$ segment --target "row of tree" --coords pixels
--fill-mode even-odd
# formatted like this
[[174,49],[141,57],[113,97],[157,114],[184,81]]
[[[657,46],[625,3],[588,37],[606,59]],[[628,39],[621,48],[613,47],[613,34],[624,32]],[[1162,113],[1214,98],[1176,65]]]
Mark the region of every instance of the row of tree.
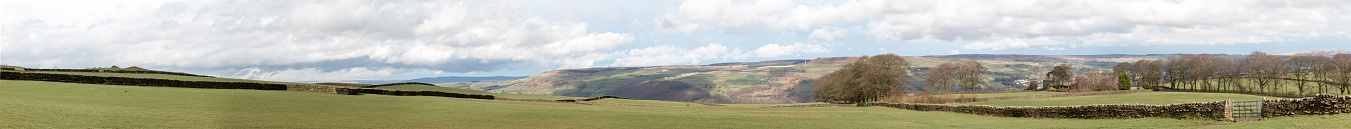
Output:
[[1345,54],[1339,54],[1331,57],[1298,55],[1285,59],[1279,56],[1258,52],[1254,52],[1241,59],[1232,59],[1208,55],[1186,55],[1160,60],[1141,59],[1135,62],[1122,62],[1113,67],[1113,71],[1119,75],[1126,75],[1133,81],[1142,86],[1157,86],[1166,83],[1174,88],[1207,91],[1216,91],[1252,93],[1261,94],[1279,94],[1287,80],[1293,81],[1299,95],[1303,95],[1313,86],[1315,92],[1325,93],[1334,88],[1339,89],[1341,93],[1346,94],[1351,77],[1351,55]]
[[929,92],[951,92],[955,89],[962,91],[974,91],[983,88],[983,85],[986,85],[984,80],[985,74],[988,70],[979,63],[973,60],[965,59],[960,62],[952,63],[943,63],[931,69],[929,73],[925,76],[924,88]]

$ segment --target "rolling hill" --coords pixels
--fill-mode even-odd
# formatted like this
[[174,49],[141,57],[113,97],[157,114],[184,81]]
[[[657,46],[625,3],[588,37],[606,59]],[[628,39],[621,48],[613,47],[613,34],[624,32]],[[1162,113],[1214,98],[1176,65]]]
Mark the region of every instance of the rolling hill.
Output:
[[[858,59],[857,57],[828,57],[808,60],[775,60],[771,61],[720,63],[705,65],[659,66],[645,67],[615,67],[555,70],[520,79],[490,82],[463,82],[441,83],[437,85],[486,91],[498,93],[548,95],[583,97],[592,97],[605,95],[658,100],[683,100],[682,98],[698,98],[693,102],[735,104],[775,104],[813,102],[811,98],[811,86],[814,80]],[[965,59],[975,60],[990,70],[986,79],[985,90],[992,91],[1020,90],[1025,87],[1027,81],[1043,78],[1043,74],[1059,63],[1073,64],[1076,74],[1083,74],[1095,69],[1109,69],[1119,62],[1128,62],[1144,59],[1164,59],[1184,54],[1158,54],[1136,55],[1117,54],[1103,55],[1023,55],[1001,54],[960,54],[958,55],[938,55],[905,57],[912,65],[910,80],[904,89],[911,93],[922,92],[923,76],[933,67],[942,63],[955,62]],[[672,96],[643,96],[625,95],[624,92],[650,92],[664,89],[638,90],[624,87],[641,87],[646,84],[679,85],[689,85],[695,91],[706,91],[708,96],[693,96],[672,94]],[[1318,50],[1312,51],[1283,53],[1284,57],[1295,55],[1323,55],[1347,52],[1339,50]],[[1235,58],[1242,58],[1244,55],[1224,54],[1209,54],[1216,57]],[[651,83],[651,81],[674,81],[685,84]],[[662,86],[646,86],[646,87],[669,88]]]
[[[682,100],[690,98],[698,98],[693,102],[735,104],[775,104],[813,102],[811,98],[811,86],[814,80],[858,59],[857,57],[829,57],[807,60],[780,60],[756,62],[740,62],[699,65],[638,67],[618,67],[554,70],[521,79],[491,82],[458,82],[437,84],[442,86],[480,90],[498,93],[550,95],[584,97],[608,95],[645,99],[664,100]],[[1157,59],[1175,55],[1156,54],[1152,55],[1011,55],[966,54],[960,55],[905,57],[912,65],[911,81],[906,86],[907,92],[921,92],[922,76],[931,68],[941,63],[956,62],[962,59],[974,59],[990,69],[985,87],[990,91],[1006,91],[1024,88],[1023,82],[1036,78],[1041,78],[1040,74],[1048,71],[1055,65],[1062,63],[1074,64],[1076,72],[1083,73],[1095,69],[1109,69],[1118,62],[1142,59]],[[647,92],[665,89],[636,90],[628,87],[644,87],[671,88],[667,86],[642,86],[651,84],[674,85],[689,85],[692,91],[706,91],[708,96],[689,96],[685,94],[668,96],[639,96],[624,94],[628,92]],[[661,83],[653,83],[654,81],[683,83],[684,84]]]

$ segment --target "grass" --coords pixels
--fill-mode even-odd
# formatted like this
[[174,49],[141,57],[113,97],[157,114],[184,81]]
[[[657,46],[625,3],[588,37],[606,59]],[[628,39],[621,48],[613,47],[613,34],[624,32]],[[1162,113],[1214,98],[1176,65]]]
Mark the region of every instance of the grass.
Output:
[[973,95],[976,97],[994,97],[1015,96],[1022,96],[1033,95],[1054,94],[1065,94],[1065,92],[1057,92],[1039,91],[1036,91],[1032,92],[1020,92],[1000,93],[983,93],[963,94],[960,95]]
[[[1150,118],[1128,119],[1045,119],[994,117],[946,112],[924,112],[878,107],[782,108],[758,108],[734,106],[646,107],[591,105],[505,101],[416,96],[342,95],[315,92],[218,89],[122,86],[26,81],[0,80],[0,99],[0,124],[0,128],[429,128],[1194,128],[1214,122],[1205,120]],[[1350,114],[1318,116],[1278,117],[1262,121],[1213,126],[1219,128],[1345,128]]]
[[[1174,92],[1141,92],[1137,93],[1120,94],[1104,95],[1080,96],[1047,98],[1006,100],[968,103],[963,103],[963,105],[980,105],[1003,106],[1062,106],[1081,105],[1104,104],[1157,104],[1155,105],[1191,102],[1210,102],[1227,100],[1244,101],[1259,100],[1266,96],[1262,96],[1239,94],[1217,93]],[[1277,97],[1266,97],[1269,98],[1279,98]]]

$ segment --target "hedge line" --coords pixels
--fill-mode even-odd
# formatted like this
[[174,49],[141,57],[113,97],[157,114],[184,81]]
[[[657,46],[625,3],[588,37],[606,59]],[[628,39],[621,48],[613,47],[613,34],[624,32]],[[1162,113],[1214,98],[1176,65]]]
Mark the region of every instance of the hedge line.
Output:
[[1017,107],[998,107],[983,105],[957,105],[935,104],[889,103],[861,103],[857,106],[863,107],[870,106],[879,106],[920,111],[942,111],[973,114],[989,116],[1014,117],[1045,118],[1069,118],[1092,119],[1119,118],[1132,118],[1155,117],[1189,119],[1201,119],[1232,120],[1232,110],[1229,110],[1229,101],[1219,101],[1217,102],[1196,102],[1162,105],[1132,104],[1115,104],[1093,105],[1069,106]]
[[62,74],[38,73],[15,72],[3,71],[3,76],[0,76],[0,79],[9,80],[24,80],[41,81],[96,84],[121,85],[145,86],[164,87],[202,88],[221,89],[244,89],[267,90],[287,90],[287,86],[279,84],[271,84],[240,82],[224,82],[202,81],[187,81],[162,79],[140,78],[116,77],[93,76]]
[[1311,97],[1291,99],[1269,99],[1263,100],[1263,106],[1262,113],[1263,117],[1296,115],[1321,115],[1347,113],[1351,113],[1351,96],[1337,96],[1330,94],[1323,93]]
[[334,90],[338,94],[352,95],[365,94],[379,94],[383,95],[406,96],[436,96],[445,97],[460,98],[483,99],[487,99],[492,100],[497,97],[491,95],[469,94],[454,93],[435,91],[409,91],[391,90],[377,89],[355,88],[345,88],[339,87]]
[[174,75],[185,76],[206,77],[212,77],[210,76],[199,75],[177,72],[153,71],[140,71],[118,70],[105,70],[83,69],[25,69],[25,71],[40,71],[63,72],[91,72],[114,73],[124,73],[147,74],[159,74]]

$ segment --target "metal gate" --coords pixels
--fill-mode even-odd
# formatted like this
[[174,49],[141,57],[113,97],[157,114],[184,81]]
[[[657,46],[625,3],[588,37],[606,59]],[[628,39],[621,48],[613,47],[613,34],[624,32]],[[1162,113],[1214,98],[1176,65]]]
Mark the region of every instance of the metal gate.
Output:
[[1257,101],[1232,101],[1233,116],[1236,121],[1259,121],[1262,117],[1262,99]]

